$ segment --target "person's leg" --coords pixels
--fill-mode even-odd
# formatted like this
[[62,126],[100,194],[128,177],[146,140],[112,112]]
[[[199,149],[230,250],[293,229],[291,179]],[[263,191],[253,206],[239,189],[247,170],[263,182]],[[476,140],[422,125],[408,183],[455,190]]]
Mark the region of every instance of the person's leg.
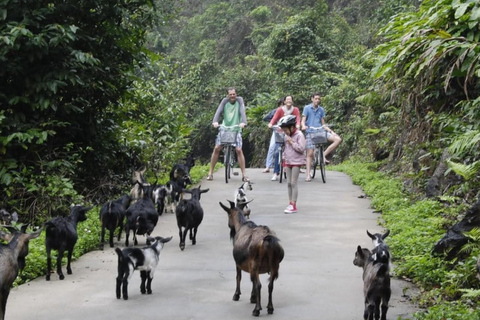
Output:
[[266,160],[266,166],[264,172],[269,172],[269,168],[273,168],[273,160],[275,144],[275,137],[273,132],[270,140],[269,147]]
[[278,175],[280,172],[280,166],[279,159],[280,145],[279,143],[275,143],[275,150],[274,155],[275,159],[274,164],[274,173]]
[[333,134],[328,137],[328,141],[331,142],[331,143],[325,151],[324,154],[325,159],[327,156],[328,155],[335,150],[342,141],[342,139],[339,135]]
[[285,167],[285,170],[287,178],[287,186],[289,201],[289,203],[292,203],[293,195],[292,190],[292,168],[288,167]]
[[240,167],[242,175],[242,178],[244,178],[246,177],[245,168],[245,160],[244,155],[242,149],[237,147],[236,150],[238,163]]
[[216,145],[214,148],[214,149],[211,156],[211,160],[209,173],[207,177],[208,180],[212,180],[210,178],[212,177],[215,167],[216,163],[217,163],[221,148],[221,145]]
[[310,171],[311,173],[311,167],[313,160],[314,149],[307,149],[306,167],[306,179],[307,181],[311,180],[311,176]]
[[292,168],[291,177],[291,182],[290,182],[292,190],[292,194],[291,201],[292,201],[294,206],[294,210],[296,211],[296,206],[298,195],[298,180],[300,172],[300,167],[294,167]]

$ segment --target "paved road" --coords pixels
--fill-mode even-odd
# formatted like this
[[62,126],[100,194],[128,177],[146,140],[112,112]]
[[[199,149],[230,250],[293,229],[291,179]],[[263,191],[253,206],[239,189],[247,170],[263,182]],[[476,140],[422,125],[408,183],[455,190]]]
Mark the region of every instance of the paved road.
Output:
[[[232,301],[235,285],[235,271],[226,213],[219,207],[218,202],[233,198],[234,191],[241,183],[239,177],[234,177],[231,183],[225,185],[221,172],[217,172],[214,181],[203,181],[202,186],[211,190],[202,196],[201,202],[205,211],[205,218],[199,229],[196,247],[188,244],[183,252],[178,248],[179,238],[174,214],[161,216],[154,235],[174,236],[173,240],[165,245],[152,285],[153,295],[141,295],[139,291],[140,276],[137,270],[133,276],[129,290],[129,301],[117,300],[115,296],[116,255],[111,248],[86,254],[73,264],[73,275],[66,275],[66,280],[60,281],[55,274],[49,283],[42,277],[12,290],[7,307],[7,319],[82,319],[213,319],[249,319],[254,306],[248,302],[251,285],[248,275],[244,273],[242,284],[242,295],[239,302]],[[359,187],[352,185],[350,178],[342,173],[328,171],[328,180],[326,185],[317,179],[307,184],[302,173],[299,188],[298,213],[287,215],[282,212],[287,204],[286,183],[270,182],[270,174],[262,174],[260,169],[249,169],[248,173],[254,184],[254,189],[248,193],[249,200],[253,198],[251,219],[257,223],[267,225],[277,233],[285,250],[285,258],[280,267],[280,278],[276,281],[273,296],[275,311],[273,315],[267,315],[266,309],[267,289],[267,274],[261,277],[262,285],[263,310],[259,316],[278,320],[289,319],[332,319],[339,320],[362,319],[363,309],[362,270],[352,264],[354,253],[358,244],[370,247],[371,243],[364,230],[381,231],[376,222],[378,215],[373,213],[368,200],[357,198],[363,193]],[[388,315],[388,319],[396,319],[400,316],[407,318],[416,310],[401,295],[406,283],[396,280],[392,282],[393,292]],[[141,238],[139,242],[143,245],[145,240]]]

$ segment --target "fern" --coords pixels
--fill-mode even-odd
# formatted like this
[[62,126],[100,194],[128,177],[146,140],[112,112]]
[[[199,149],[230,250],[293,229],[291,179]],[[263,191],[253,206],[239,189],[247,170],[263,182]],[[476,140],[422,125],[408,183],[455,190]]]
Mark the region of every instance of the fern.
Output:
[[449,148],[451,154],[456,156],[461,157],[469,153],[472,153],[474,148],[477,146],[480,141],[480,131],[476,130],[472,130],[467,132],[459,137],[453,141]]
[[471,180],[478,172],[480,168],[480,161],[477,161],[473,163],[468,165],[451,161],[447,161],[447,162],[450,168],[457,174],[461,176],[467,181]]

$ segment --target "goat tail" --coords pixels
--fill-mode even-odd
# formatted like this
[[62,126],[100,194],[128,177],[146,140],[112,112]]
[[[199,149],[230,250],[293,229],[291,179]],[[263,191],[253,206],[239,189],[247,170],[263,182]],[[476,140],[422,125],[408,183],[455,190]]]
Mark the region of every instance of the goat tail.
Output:
[[278,271],[280,262],[283,260],[284,254],[284,250],[280,244],[280,240],[276,236],[272,235],[266,235],[263,240],[263,249],[267,257],[271,269],[270,274],[273,279],[277,279],[279,275]]
[[121,249],[117,247],[116,249],[115,247],[115,252],[117,253],[118,257],[118,262],[120,263],[123,259],[123,254]]

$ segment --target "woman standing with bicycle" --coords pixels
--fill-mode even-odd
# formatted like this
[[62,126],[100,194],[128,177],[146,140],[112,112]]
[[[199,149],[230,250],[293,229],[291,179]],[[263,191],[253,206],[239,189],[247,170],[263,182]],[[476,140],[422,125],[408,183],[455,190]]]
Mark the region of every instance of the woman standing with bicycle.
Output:
[[305,150],[306,143],[304,135],[297,127],[297,118],[293,115],[288,115],[281,118],[278,123],[279,127],[281,127],[285,135],[284,164],[287,177],[287,183],[289,200],[289,204],[283,213],[296,213],[297,209],[296,205],[298,196],[298,179],[300,172],[300,167],[306,164],[306,159]]
[[[276,112],[272,119],[268,125],[269,128],[271,128],[283,117],[288,115],[292,115],[296,117],[295,127],[299,130],[301,121],[300,112],[298,108],[293,105],[293,97],[290,95],[285,97],[283,106],[278,107]],[[274,181],[278,180],[280,171],[280,165],[283,165],[278,162],[279,143],[276,143],[274,151],[274,172],[273,176],[271,180]]]
[[[242,181],[249,181],[245,171],[245,160],[242,148],[242,144],[243,142],[241,134],[241,129],[245,127],[247,123],[244,101],[242,97],[237,96],[235,88],[232,87],[227,89],[228,96],[222,100],[216,111],[212,124],[215,128],[219,128],[219,120],[221,115],[223,115],[223,120],[222,125],[225,127],[237,127],[232,130],[237,132],[235,143],[234,142],[238,161],[242,174]],[[217,162],[222,147],[220,140],[221,133],[220,131],[215,142],[215,147],[212,153],[211,160],[210,169],[206,179],[210,181],[213,180],[213,171]]]

